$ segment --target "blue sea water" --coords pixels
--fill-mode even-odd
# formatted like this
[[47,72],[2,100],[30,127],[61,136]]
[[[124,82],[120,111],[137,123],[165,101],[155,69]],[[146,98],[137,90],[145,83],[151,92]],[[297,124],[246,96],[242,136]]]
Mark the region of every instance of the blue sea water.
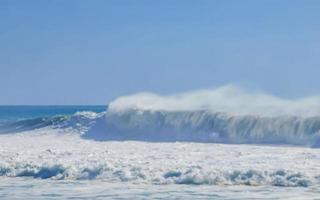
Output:
[[77,113],[82,112],[88,112],[99,113],[107,110],[107,106],[99,106],[95,105],[89,106],[75,106],[69,105],[71,106],[0,106],[0,133],[15,133],[29,130],[33,130],[52,125],[56,124],[72,116]]
[[14,121],[22,119],[28,119],[42,117],[51,117],[57,115],[71,115],[77,113],[75,112],[87,111],[98,112],[102,112],[106,110],[107,106],[94,105],[90,106],[79,105],[57,106],[28,106],[21,105],[17,106],[0,106],[0,122]]

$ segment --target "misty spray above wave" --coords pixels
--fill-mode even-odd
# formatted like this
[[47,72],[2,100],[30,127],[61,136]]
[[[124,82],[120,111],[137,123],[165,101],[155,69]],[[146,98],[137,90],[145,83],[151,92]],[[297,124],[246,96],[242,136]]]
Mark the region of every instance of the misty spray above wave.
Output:
[[209,90],[201,90],[173,95],[163,96],[151,93],[140,93],[133,95],[118,98],[109,104],[109,110],[120,111],[131,109],[147,110],[180,111],[209,110],[215,112],[223,112],[235,115],[252,115],[275,116],[283,115],[298,116],[302,116],[307,117],[320,115],[320,96],[315,96],[293,100],[283,99],[270,95],[259,93],[249,92],[233,85],[228,85]]

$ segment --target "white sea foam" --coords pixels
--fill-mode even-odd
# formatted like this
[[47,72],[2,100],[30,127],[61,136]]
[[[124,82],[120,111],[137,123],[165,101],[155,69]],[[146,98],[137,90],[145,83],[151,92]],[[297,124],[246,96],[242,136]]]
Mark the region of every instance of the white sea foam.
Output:
[[164,185],[171,184],[224,185],[230,185],[304,187],[319,185],[320,154],[318,149],[241,145],[208,144],[194,143],[152,143],[127,141],[129,142],[98,142],[81,139],[77,134],[67,134],[55,129],[41,129],[35,132],[11,135],[0,135],[0,176],[5,177],[30,177],[38,179],[91,180],[103,180],[109,182],[124,182],[140,184]]

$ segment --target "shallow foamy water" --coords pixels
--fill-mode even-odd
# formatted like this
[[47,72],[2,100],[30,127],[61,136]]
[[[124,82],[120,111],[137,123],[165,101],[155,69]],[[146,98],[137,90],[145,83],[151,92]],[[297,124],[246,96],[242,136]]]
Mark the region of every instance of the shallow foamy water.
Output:
[[320,149],[315,149],[303,147],[281,146],[239,145],[205,143],[171,142],[165,143],[161,142],[113,141],[96,141],[84,139],[77,134],[66,131],[47,129],[42,129],[32,132],[0,136],[0,199],[7,199],[103,199],[107,198],[120,199],[182,199],[249,199],[315,199],[320,197]]
[[121,183],[111,183],[106,181],[96,180],[85,181],[65,180],[60,181],[54,180],[47,180],[24,178],[0,178],[0,198],[3,199],[307,199],[319,199],[320,190],[317,188],[270,187],[266,186],[258,186],[254,187],[250,186],[228,186],[206,185],[157,185],[143,184]]

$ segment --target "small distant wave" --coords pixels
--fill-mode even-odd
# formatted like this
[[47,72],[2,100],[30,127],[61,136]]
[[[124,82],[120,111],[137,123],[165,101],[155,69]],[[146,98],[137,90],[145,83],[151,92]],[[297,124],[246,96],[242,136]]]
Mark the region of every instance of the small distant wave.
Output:
[[27,119],[18,120],[13,122],[9,121],[10,122],[4,122],[1,124],[0,125],[0,133],[16,133],[26,131],[33,130],[50,126],[54,126],[59,124],[67,120],[68,117],[66,116],[56,116],[52,117],[43,117]]
[[94,123],[97,118],[104,114],[101,114],[89,111],[81,111],[83,112],[78,112],[72,115],[60,115],[49,117],[40,117],[28,119],[23,119],[15,121],[3,122],[0,126],[0,133],[4,134],[7,133],[16,133],[35,130],[43,128],[62,129],[71,128],[79,131],[80,132],[84,131],[93,123]]
[[313,184],[316,184],[314,177],[309,177],[301,173],[287,170],[265,171],[253,170],[213,171],[207,171],[199,167],[191,167],[187,169],[163,171],[143,171],[141,168],[133,167],[129,169],[113,168],[103,165],[94,166],[76,167],[77,166],[70,167],[59,164],[38,166],[40,165],[24,164],[19,163],[15,166],[0,166],[0,176],[15,177],[28,177],[42,179],[52,179],[59,180],[66,179],[85,180],[98,179],[112,181],[158,184],[176,184],[199,185],[236,185],[259,186],[266,185],[284,187],[307,187]]

